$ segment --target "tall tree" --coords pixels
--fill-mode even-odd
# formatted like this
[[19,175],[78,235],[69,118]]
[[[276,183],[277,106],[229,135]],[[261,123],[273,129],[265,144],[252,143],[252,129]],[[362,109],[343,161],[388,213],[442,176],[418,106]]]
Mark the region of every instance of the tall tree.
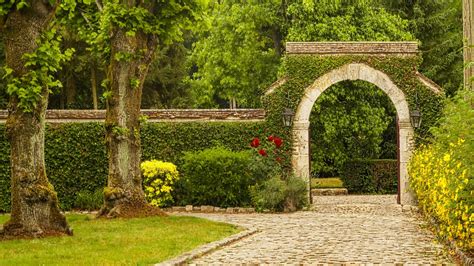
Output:
[[194,0],[169,0],[151,1],[129,0],[105,0],[102,15],[103,38],[110,48],[109,66],[107,75],[108,81],[106,127],[106,137],[109,160],[109,166],[108,185],[104,193],[104,205],[98,215],[112,217],[136,214],[147,207],[142,186],[142,180],[139,166],[141,157],[140,136],[140,107],[143,84],[147,75],[148,69],[154,57],[158,43],[168,44],[175,40],[180,39],[184,27],[188,26],[195,17],[195,12],[200,3]]
[[472,66],[474,59],[474,6],[472,0],[463,0],[463,30],[464,34],[463,34],[465,42],[464,47],[464,61],[465,65],[464,74],[464,87],[474,90],[474,79],[473,81],[474,73],[474,66]]
[[222,1],[215,0],[205,18],[196,28],[195,33],[198,39],[194,45],[191,60],[197,70],[190,81],[191,85],[191,91],[197,107],[216,107],[218,100],[230,101],[235,98],[239,105],[245,107],[254,107],[260,104],[260,96],[266,87],[276,80],[280,56],[283,50],[283,45],[282,41],[286,33],[286,1],[279,0],[263,1],[254,0]]
[[0,6],[0,28],[4,36],[6,61],[5,73],[8,81],[7,90],[9,97],[9,113],[6,125],[7,134],[11,147],[11,186],[12,208],[10,220],[4,225],[3,234],[7,236],[40,236],[46,234],[56,234],[71,233],[65,218],[59,211],[57,195],[48,180],[45,169],[44,152],[45,112],[47,106],[49,93],[52,88],[60,86],[60,82],[54,78],[53,74],[60,69],[61,63],[71,56],[71,50],[64,54],[59,50],[60,40],[52,27],[55,13],[59,6],[59,2],[36,0],[26,1],[22,0],[16,1],[1,1]]
[[422,0],[412,1],[400,1],[384,0],[380,3],[392,13],[397,14],[410,22],[410,31],[421,43],[420,48],[423,61],[419,71],[433,80],[442,87],[448,96],[453,96],[458,89],[462,87],[463,56],[462,51],[463,42],[462,29],[462,1],[443,0],[433,1]]

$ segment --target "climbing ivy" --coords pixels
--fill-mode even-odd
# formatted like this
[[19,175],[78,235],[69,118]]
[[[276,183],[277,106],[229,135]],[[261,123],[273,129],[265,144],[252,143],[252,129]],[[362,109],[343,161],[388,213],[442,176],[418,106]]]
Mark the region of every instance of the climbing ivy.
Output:
[[323,75],[346,64],[353,63],[363,63],[388,75],[397,87],[405,93],[410,110],[418,103],[423,115],[423,122],[420,128],[415,129],[415,139],[417,143],[428,142],[430,137],[429,128],[436,125],[443,105],[444,94],[436,94],[419,80],[415,72],[421,62],[421,58],[417,56],[411,56],[399,57],[354,55],[340,56],[298,55],[287,55],[284,60],[282,74],[287,77],[287,82],[277,89],[271,94],[264,97],[264,104],[267,114],[267,121],[269,126],[273,125],[275,129],[279,128],[289,135],[289,129],[281,129],[281,114],[286,106],[295,111],[304,94],[304,90],[318,78]]

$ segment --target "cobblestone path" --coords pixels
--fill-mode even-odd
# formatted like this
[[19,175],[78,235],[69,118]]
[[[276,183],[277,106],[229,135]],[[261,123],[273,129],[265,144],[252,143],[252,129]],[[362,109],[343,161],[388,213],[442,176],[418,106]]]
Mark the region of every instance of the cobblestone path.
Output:
[[395,196],[325,196],[314,198],[315,206],[312,211],[299,212],[290,214],[189,214],[192,215],[235,224],[249,228],[258,228],[260,232],[229,245],[191,262],[193,264],[314,264],[318,263],[331,264],[337,263],[352,264],[392,264],[396,263],[411,264],[451,264],[452,262],[445,254],[441,245],[435,243],[432,233],[423,228],[422,220],[418,218],[416,214],[409,210],[402,210],[401,205],[395,205]]

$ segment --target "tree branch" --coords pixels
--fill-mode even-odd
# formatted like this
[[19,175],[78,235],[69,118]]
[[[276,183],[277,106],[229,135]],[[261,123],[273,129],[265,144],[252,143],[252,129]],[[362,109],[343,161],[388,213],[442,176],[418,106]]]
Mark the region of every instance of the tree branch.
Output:
[[101,3],[100,4],[100,0],[95,0],[95,2],[97,6],[97,7],[101,13],[103,11],[103,7]]

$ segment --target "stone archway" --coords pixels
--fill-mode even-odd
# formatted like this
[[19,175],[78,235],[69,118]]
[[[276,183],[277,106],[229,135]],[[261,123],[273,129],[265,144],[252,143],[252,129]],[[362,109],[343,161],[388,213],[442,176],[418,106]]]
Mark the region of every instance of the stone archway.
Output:
[[346,80],[362,80],[372,83],[385,92],[392,102],[396,109],[398,126],[399,172],[399,178],[400,203],[406,205],[411,205],[415,204],[414,196],[409,186],[407,166],[413,150],[413,136],[414,132],[410,122],[410,115],[409,106],[405,95],[391,80],[386,74],[365,64],[357,63],[350,63],[324,74],[316,79],[313,84],[305,88],[303,96],[297,107],[292,130],[293,134],[294,148],[292,158],[292,163],[293,169],[296,175],[305,179],[310,186],[310,177],[309,128],[310,124],[309,119],[314,104],[321,94],[327,89],[338,82]]

